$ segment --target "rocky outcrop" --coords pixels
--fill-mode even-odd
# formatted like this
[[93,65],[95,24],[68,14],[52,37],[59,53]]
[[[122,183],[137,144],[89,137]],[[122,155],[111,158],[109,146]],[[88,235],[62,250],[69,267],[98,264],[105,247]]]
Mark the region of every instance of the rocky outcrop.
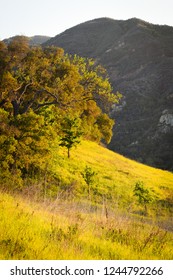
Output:
[[164,133],[166,134],[172,131],[173,131],[173,111],[169,110],[168,111],[167,109],[163,111],[161,116],[159,120],[158,129],[158,130],[160,133]]

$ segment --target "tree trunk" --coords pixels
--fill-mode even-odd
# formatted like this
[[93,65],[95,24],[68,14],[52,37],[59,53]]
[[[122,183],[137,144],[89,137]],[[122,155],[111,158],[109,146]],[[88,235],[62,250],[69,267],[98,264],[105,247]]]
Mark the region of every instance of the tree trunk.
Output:
[[19,105],[17,101],[16,100],[12,100],[11,102],[13,106],[13,116],[16,117],[19,113]]
[[70,148],[68,148],[68,158],[70,158]]

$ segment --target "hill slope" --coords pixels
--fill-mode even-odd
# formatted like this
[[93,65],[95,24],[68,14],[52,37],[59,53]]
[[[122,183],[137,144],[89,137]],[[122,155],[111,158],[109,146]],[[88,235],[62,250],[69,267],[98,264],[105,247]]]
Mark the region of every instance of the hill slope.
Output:
[[[72,149],[70,158],[67,157],[67,152],[66,148],[62,148],[52,147],[52,155],[49,159],[48,165],[44,176],[35,178],[35,181],[30,182],[29,178],[26,178],[26,182],[22,189],[22,193],[33,199],[39,200],[44,198],[53,200],[59,198],[71,199],[89,201],[95,207],[102,205],[105,200],[108,202],[110,210],[117,208],[130,211],[132,213],[143,211],[143,204],[138,204],[138,200],[134,196],[134,189],[137,182],[142,182],[144,186],[150,193],[153,199],[148,206],[149,215],[156,215],[162,211],[162,215],[171,215],[173,204],[173,173],[161,170],[138,163],[113,152],[93,142],[83,141],[78,147]],[[88,177],[92,179],[89,183],[85,178],[86,173],[89,174]],[[10,186],[10,190],[15,190],[16,186]],[[89,176],[92,172],[94,176]],[[87,170],[89,167],[89,172]]]
[[[52,37],[40,35],[36,35],[31,37],[25,37],[28,38],[29,44],[30,46],[34,46],[43,44],[44,43]],[[12,37],[11,37],[3,40],[5,44],[9,44],[13,39],[15,39],[16,36]]]
[[[59,179],[59,185],[50,185],[49,180],[45,178],[43,201],[39,195],[39,184],[34,186],[24,186],[22,193],[7,194],[0,191],[0,259],[173,259],[173,225],[171,216],[172,211],[173,183],[173,173],[152,168],[127,159],[92,142],[84,141],[77,148],[72,150],[71,159],[67,158],[66,151],[62,148],[54,151],[51,168]],[[133,195],[134,184],[139,180],[144,182],[146,188],[153,191],[155,199],[148,207],[148,216],[140,216],[141,207]],[[81,175],[87,165],[95,172],[95,179],[91,187],[90,197],[88,197],[87,187]]]
[[116,124],[114,130],[114,135],[109,147],[114,150],[120,153],[143,162],[166,169],[172,169],[173,155],[173,82],[173,27],[154,25],[135,18],[124,21],[105,18],[101,18],[86,22],[69,29],[49,40],[44,45],[55,45],[64,48],[66,52],[94,58],[97,62],[102,64],[107,69],[110,79],[115,91],[119,90],[124,96],[119,107],[112,110],[112,117],[116,119]]

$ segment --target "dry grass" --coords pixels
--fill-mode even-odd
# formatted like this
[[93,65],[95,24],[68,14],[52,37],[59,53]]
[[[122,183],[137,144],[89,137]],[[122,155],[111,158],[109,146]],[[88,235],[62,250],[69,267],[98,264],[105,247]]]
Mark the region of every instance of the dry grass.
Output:
[[[53,184],[49,177],[44,181],[44,186],[39,182],[23,186],[22,194],[8,194],[1,190],[0,195],[0,259],[7,259],[121,259],[173,259],[173,224],[172,217],[173,177],[172,173],[152,168],[135,162],[108,150],[92,142],[84,141],[76,148],[71,151],[71,159],[67,158],[65,149],[55,149],[49,167],[56,179]],[[139,205],[132,194],[136,181],[142,181],[147,189],[153,192],[154,201],[148,208],[148,216],[143,216],[143,205]],[[88,197],[87,186],[81,174],[85,169],[87,165],[96,173],[94,182],[91,188],[91,193]]]
[[136,218],[131,217],[121,212],[111,213],[107,219],[103,208],[94,209],[88,204],[79,203],[77,204],[58,201],[53,205],[47,202],[43,204],[34,203],[30,203],[18,197],[14,198],[6,194],[0,194],[0,219],[1,223],[0,234],[0,253],[1,259],[97,259],[173,259],[173,234],[158,227],[154,221],[148,223],[146,219],[142,221]]

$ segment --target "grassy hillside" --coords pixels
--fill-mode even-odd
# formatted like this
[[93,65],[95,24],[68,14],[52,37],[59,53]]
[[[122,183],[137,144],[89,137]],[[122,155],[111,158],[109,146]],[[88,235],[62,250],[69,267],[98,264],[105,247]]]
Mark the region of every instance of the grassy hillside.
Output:
[[[49,168],[56,180],[54,184],[46,172],[43,187],[36,181],[32,185],[27,182],[20,193],[0,191],[0,259],[173,259],[173,222],[171,217],[172,213],[173,181],[173,174],[142,165],[112,152],[94,143],[84,140],[77,148],[71,151],[71,158],[67,159],[67,152],[64,148],[58,149],[56,147],[49,163]],[[147,206],[147,212],[145,212],[144,206],[138,202],[133,192],[135,184],[139,181],[143,182],[146,189],[150,190],[153,200]],[[88,186],[83,176],[87,167],[94,172],[92,183]]]
[[[144,186],[150,190],[153,196],[153,200],[157,202],[157,207],[160,206],[169,204],[170,209],[172,205],[173,191],[173,174],[169,172],[153,168],[128,159],[105,148],[100,146],[95,143],[87,141],[83,141],[77,148],[72,150],[72,154],[70,159],[67,159],[66,150],[62,149],[54,153],[53,164],[52,168],[59,178],[60,183],[60,187],[64,188],[66,185],[66,189],[74,195],[81,197],[82,196],[87,196],[87,186],[83,179],[81,173],[83,173],[86,167],[90,167],[96,174],[94,177],[94,182],[91,188],[91,200],[94,199],[98,202],[102,202],[103,198],[108,200],[113,206],[117,205],[119,207],[136,207],[136,204],[133,192],[135,184],[140,181],[143,182]],[[49,192],[49,185],[48,190]]]

